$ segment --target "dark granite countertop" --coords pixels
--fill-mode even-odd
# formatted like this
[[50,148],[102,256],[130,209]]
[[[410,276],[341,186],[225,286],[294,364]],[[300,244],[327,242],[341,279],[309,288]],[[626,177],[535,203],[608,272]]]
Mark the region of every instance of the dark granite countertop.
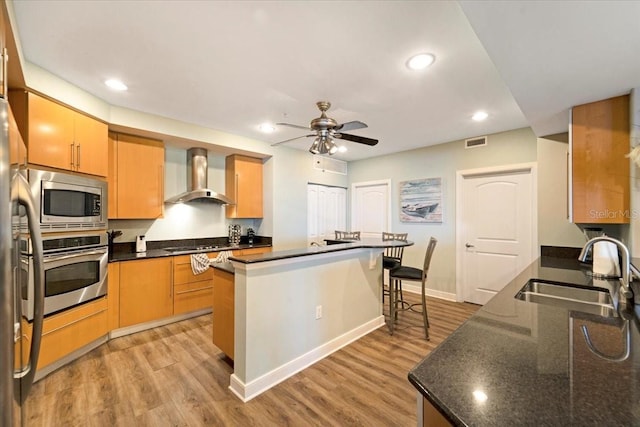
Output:
[[345,243],[337,244],[333,244],[322,246],[312,246],[289,250],[279,251],[275,251],[268,253],[251,255],[247,255],[240,257],[230,257],[231,260],[246,264],[258,263],[305,256],[335,252],[360,248],[382,248],[394,246],[412,246],[414,243],[410,241],[384,241],[379,238],[367,238],[357,241],[349,241]]
[[[591,267],[575,260],[542,256],[529,266],[413,369],[408,376],[411,383],[455,425],[491,426],[520,425],[640,425],[640,327],[638,306],[622,310],[622,303],[613,318],[550,305],[522,301],[513,297],[530,278],[546,279],[586,286],[616,288],[615,281],[595,281],[587,272]],[[637,284],[633,283],[635,294],[640,295]]]
[[216,238],[187,239],[159,241],[151,241],[147,242],[147,252],[135,253],[135,243],[130,242],[124,243],[115,243],[109,257],[109,262],[117,262],[141,259],[146,259],[171,256],[187,255],[198,253],[218,252],[230,250],[237,250],[272,246],[272,241],[270,237],[262,237],[256,236],[253,244],[249,244],[243,236],[239,245],[230,246],[226,237]]

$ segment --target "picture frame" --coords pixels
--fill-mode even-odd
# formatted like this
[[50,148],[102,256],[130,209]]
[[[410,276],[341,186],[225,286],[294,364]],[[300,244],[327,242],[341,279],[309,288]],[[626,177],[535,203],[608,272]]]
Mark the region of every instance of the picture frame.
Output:
[[399,193],[400,197],[399,210],[399,217],[401,222],[414,223],[443,223],[443,197],[442,178],[440,177],[404,181],[399,183]]

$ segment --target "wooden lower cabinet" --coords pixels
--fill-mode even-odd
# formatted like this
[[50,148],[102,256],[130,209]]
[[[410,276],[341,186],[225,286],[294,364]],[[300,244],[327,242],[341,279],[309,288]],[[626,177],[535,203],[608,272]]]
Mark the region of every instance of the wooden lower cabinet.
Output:
[[[212,307],[213,299],[213,270],[211,268],[203,273],[196,275],[192,272],[190,255],[174,256],[173,273],[173,277],[175,289],[174,291],[173,312],[174,315],[210,308]],[[218,253],[207,253],[208,258],[215,258]]]
[[167,257],[121,262],[120,266],[120,282],[119,327],[124,327],[155,320],[173,315],[173,300],[174,296],[173,275],[173,257]]
[[107,293],[108,307],[109,312],[108,317],[109,327],[109,331],[111,331],[119,328],[120,296],[120,263],[117,262],[108,264],[108,272],[107,279],[108,289]]
[[213,343],[232,359],[234,358],[234,317],[235,313],[234,306],[234,288],[235,276],[228,272],[214,268],[214,275],[213,280],[214,284],[213,293]]
[[108,305],[106,296],[96,300],[48,317],[44,320],[42,340],[38,364],[38,369],[45,367],[103,336],[108,333]]
[[234,255],[236,255],[240,256],[258,254],[267,253],[271,252],[271,247],[256,247],[252,248],[245,248],[238,251],[238,253],[234,252]]
[[430,401],[423,397],[423,418],[422,423],[423,427],[449,427],[453,425],[432,405]]

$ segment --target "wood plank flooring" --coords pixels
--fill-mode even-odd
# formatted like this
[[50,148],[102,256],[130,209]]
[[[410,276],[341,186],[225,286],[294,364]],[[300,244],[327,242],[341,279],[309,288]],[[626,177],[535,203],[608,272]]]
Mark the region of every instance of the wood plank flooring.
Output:
[[[394,335],[390,336],[386,326],[373,332],[290,378],[247,403],[243,403],[228,390],[229,377],[233,370],[231,362],[211,343],[212,323],[210,314],[112,340],[34,384],[26,409],[25,425],[30,426],[376,426],[416,426],[416,391],[407,379],[408,372],[454,330],[477,310],[479,306],[428,298],[431,341],[424,340],[420,314],[401,311]],[[405,298],[418,303],[418,296],[406,292]]]

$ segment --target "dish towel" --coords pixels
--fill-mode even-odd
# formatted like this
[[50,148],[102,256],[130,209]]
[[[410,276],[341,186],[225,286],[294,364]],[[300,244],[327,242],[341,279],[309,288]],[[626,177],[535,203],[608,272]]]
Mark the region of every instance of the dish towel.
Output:
[[233,255],[232,252],[233,251],[221,251],[216,258],[211,261],[214,262],[219,263],[224,262],[228,262],[228,258]]
[[206,254],[202,253],[198,253],[196,254],[192,254],[190,258],[191,266],[193,274],[196,275],[201,274],[205,272],[209,269],[211,261]]

